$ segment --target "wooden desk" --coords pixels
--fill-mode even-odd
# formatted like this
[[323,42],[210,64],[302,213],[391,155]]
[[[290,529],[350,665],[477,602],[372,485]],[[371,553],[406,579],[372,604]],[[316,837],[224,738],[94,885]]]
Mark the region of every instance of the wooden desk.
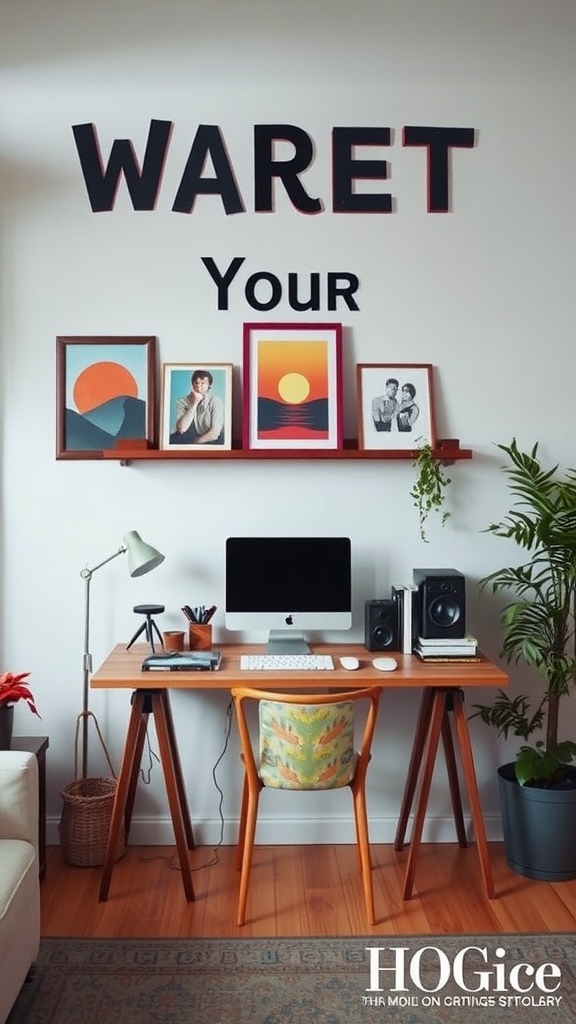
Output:
[[[409,816],[420,778],[420,783],[402,896],[408,900],[412,894],[416,864],[439,742],[442,737],[458,842],[467,847],[450,717],[453,713],[486,896],[491,899],[495,894],[464,703],[464,691],[470,687],[485,686],[505,687],[508,675],[485,658],[480,663],[438,664],[423,663],[416,656],[395,654],[399,667],[391,673],[377,671],[372,664],[373,654],[358,644],[314,645],[314,653],[332,653],[336,668],[329,672],[252,672],[240,670],[240,654],[262,652],[262,645],[219,645],[223,662],[216,672],[141,672],[142,661],[150,652],[147,645],[136,645],[129,650],[118,644],[91,679],[92,688],[133,689],[131,711],[113,811],[99,895],[101,901],[107,900],[122,819],[128,836],[148,718],[153,713],[186,900],[195,899],[187,851],[195,846],[169,700],[170,689],[230,689],[240,684],[264,689],[357,688],[378,684],[384,689],[409,688],[423,690],[419,715],[395,841],[395,850],[403,849]],[[361,666],[354,672],[340,668],[338,658],[347,654],[358,658]]]

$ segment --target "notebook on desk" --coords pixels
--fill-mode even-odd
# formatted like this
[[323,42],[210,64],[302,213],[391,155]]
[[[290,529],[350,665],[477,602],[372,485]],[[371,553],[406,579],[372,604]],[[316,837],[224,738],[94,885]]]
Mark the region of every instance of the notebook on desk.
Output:
[[217,651],[203,650],[203,651],[184,653],[174,652],[154,654],[145,658],[142,664],[142,671],[214,671],[220,667],[221,653]]

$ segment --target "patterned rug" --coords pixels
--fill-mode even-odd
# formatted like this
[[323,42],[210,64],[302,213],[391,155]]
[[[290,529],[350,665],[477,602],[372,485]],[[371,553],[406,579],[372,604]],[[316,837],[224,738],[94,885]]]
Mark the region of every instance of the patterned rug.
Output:
[[576,1022],[576,936],[567,933],[538,935],[432,936],[341,938],[103,940],[43,939],[38,961],[13,1008],[7,1024],[356,1024],[389,1020],[398,1024],[440,1024],[451,1021],[490,1024]]

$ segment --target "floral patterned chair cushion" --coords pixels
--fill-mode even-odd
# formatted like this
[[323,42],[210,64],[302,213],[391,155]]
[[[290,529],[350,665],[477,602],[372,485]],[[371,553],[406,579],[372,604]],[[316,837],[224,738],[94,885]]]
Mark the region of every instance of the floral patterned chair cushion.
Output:
[[354,751],[354,705],[350,701],[329,705],[311,705],[285,704],[262,700],[259,705],[260,739],[258,772],[264,786],[281,789],[303,789],[316,790],[340,788],[348,785],[354,777],[356,762]]

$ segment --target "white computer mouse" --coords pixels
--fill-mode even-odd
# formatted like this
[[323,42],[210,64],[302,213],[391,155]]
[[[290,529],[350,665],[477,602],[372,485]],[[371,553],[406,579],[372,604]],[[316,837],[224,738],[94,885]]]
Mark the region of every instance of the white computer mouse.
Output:
[[344,656],[340,658],[340,663],[342,667],[347,670],[355,670],[359,668],[359,661],[356,657],[348,656]]
[[382,671],[393,671],[399,666],[395,658],[390,656],[383,656],[373,659],[372,663],[375,669]]

